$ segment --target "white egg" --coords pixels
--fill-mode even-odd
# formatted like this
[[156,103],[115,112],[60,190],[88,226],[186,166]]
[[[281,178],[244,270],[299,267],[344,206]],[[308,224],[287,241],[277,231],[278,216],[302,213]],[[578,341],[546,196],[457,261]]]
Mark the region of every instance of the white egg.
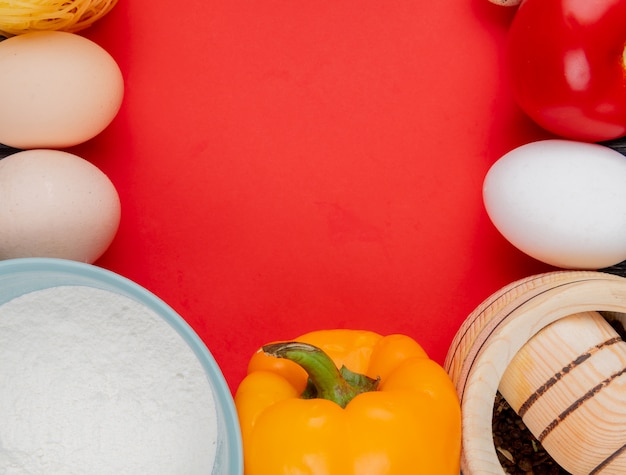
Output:
[[124,88],[122,73],[112,56],[95,42],[76,34],[57,31],[44,31],[15,36],[0,42],[0,143],[22,149],[45,148],[64,148],[87,141],[103,131],[117,115],[122,103]]
[[0,160],[0,259],[27,257],[54,257],[92,263],[104,253],[116,235],[120,220],[120,201],[115,187],[106,175],[93,164],[73,154],[61,151],[40,149],[16,153]]
[[504,155],[491,167],[484,180],[483,197],[486,210],[494,225],[508,241],[520,250],[536,259],[557,267],[573,269],[598,269],[611,266],[626,260],[626,158],[618,152],[601,145],[562,140],[543,140],[521,146]]

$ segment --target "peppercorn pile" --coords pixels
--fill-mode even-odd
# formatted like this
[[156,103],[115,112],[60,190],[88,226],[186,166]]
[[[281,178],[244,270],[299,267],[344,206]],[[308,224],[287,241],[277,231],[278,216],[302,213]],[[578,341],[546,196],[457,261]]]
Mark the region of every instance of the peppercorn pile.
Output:
[[499,460],[506,473],[510,475],[568,475],[570,474],[558,465],[536,439],[523,422],[520,416],[512,409],[498,391],[495,399],[493,417],[493,438]]

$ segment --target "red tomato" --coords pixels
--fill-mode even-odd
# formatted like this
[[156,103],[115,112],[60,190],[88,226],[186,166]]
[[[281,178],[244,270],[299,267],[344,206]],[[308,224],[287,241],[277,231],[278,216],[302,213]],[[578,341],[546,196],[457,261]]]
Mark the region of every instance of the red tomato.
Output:
[[507,51],[509,60],[513,93],[520,107],[538,124],[552,133],[566,138],[593,142],[615,139],[626,135],[626,75],[624,63],[624,50],[626,42],[626,0],[523,0],[516,13],[509,32]]

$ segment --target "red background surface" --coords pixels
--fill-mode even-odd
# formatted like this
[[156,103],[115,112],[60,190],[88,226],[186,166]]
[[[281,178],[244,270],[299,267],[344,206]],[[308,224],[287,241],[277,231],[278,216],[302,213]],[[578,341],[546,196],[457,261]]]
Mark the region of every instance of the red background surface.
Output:
[[189,0],[181,3],[162,0],[120,0],[114,11],[83,34],[106,48],[120,64],[127,85],[123,107],[111,126],[95,139],[73,150],[105,171],[119,190],[123,212],[120,230],[110,249],[96,264],[130,278],[162,298],[187,320],[211,350],[233,391],[245,374],[248,358],[263,343],[319,329],[352,328],[411,335],[441,364],[461,321],[484,299],[510,281],[550,269],[515,250],[495,230],[484,211],[480,189],[487,169],[499,156],[520,144],[546,137],[513,104],[504,69],[504,38],[514,11],[479,0],[428,1],[422,0]]

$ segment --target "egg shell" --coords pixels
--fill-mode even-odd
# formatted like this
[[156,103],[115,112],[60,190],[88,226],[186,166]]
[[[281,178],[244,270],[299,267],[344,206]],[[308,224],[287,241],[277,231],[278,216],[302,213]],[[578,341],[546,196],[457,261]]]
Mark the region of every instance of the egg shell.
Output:
[[121,215],[121,208],[118,194],[113,184],[101,170],[91,163],[73,154],[62,151],[39,149],[19,152],[0,160],[0,259],[27,257],[53,257],[92,263],[100,257],[110,245],[117,232]]
[[21,149],[48,148],[65,148],[87,141],[102,132],[113,120],[121,107],[124,93],[124,83],[121,70],[111,55],[95,42],[76,34],[57,31],[44,31],[15,36],[0,42],[0,143]]
[[486,210],[493,224],[507,240],[521,251],[538,260],[557,267],[573,269],[602,269],[626,260],[626,157],[614,150],[602,145],[555,139],[535,142],[523,145],[504,155],[488,171],[483,184],[483,199]]

